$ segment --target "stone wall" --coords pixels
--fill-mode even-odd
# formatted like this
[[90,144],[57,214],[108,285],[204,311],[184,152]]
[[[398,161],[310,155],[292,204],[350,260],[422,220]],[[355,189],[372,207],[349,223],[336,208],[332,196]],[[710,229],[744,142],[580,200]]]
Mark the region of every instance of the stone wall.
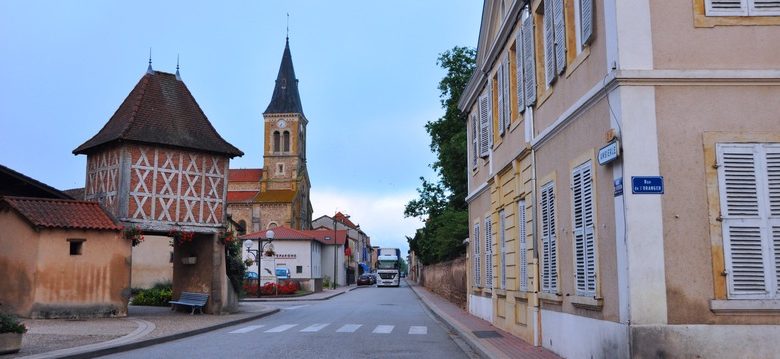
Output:
[[424,266],[420,278],[420,284],[435,293],[463,308],[466,306],[466,289],[467,259],[463,257],[450,261]]

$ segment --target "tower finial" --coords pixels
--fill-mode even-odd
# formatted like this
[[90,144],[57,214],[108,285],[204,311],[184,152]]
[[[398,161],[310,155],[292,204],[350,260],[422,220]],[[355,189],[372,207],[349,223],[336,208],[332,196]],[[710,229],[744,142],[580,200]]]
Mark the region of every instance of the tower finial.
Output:
[[175,75],[177,80],[181,81],[181,78],[179,70],[179,54],[177,54],[177,58],[176,71]]
[[153,73],[152,62],[152,49],[150,46],[149,52],[149,56],[147,72],[148,73],[150,74]]
[[286,40],[289,40],[289,13],[287,13],[287,19],[286,36]]

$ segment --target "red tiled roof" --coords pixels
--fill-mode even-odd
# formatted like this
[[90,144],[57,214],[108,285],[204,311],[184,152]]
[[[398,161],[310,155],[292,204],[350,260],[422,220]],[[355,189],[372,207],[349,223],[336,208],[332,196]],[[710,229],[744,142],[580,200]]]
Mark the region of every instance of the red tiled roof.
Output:
[[254,199],[258,192],[256,191],[228,191],[227,196],[227,203],[234,203],[253,202]]
[[269,190],[264,192],[260,192],[257,197],[256,201],[260,202],[281,203],[285,203],[292,202],[298,192],[291,190]]
[[90,202],[73,200],[51,199],[23,197],[1,197],[0,202],[0,208],[12,209],[34,226],[40,228],[77,229],[107,230],[118,231],[123,228],[96,202]]
[[[316,230],[306,231],[309,233],[318,241],[325,244],[333,244],[333,229],[318,229]],[[336,230],[336,244],[344,244],[347,236],[347,230]]]
[[342,223],[354,229],[357,229],[357,225],[350,221],[347,216],[341,213],[342,212],[337,212],[334,216],[335,220]]
[[73,154],[87,154],[93,152],[95,148],[119,141],[135,141],[144,143],[165,145],[223,154],[229,157],[242,156],[243,152],[224,140],[216,131],[184,83],[173,74],[155,71],[145,74],[112,116],[98,133],[74,150]]
[[[333,244],[333,230],[297,230],[282,226],[271,229],[274,233],[274,240],[314,240],[326,244]],[[250,233],[239,237],[240,240],[267,240],[266,233],[269,230],[263,230],[256,232]],[[336,233],[336,244],[344,244],[347,233],[347,230],[338,230]]]
[[262,177],[262,169],[256,168],[251,168],[247,169],[229,169],[229,182],[259,182]]

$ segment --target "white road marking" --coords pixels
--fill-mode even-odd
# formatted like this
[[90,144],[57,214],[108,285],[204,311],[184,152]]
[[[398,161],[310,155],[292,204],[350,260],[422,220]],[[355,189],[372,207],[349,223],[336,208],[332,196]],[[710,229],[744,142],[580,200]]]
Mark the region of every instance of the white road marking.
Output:
[[316,332],[328,326],[331,323],[324,323],[320,324],[314,324],[306,328],[301,330],[301,332]]
[[250,326],[249,326],[242,328],[229,332],[231,334],[237,334],[247,333],[263,327],[266,325],[252,325]]
[[308,304],[304,305],[300,305],[287,307],[282,307],[279,309],[286,310],[293,310],[303,308],[309,306]]
[[388,334],[392,332],[395,326],[391,325],[378,325],[373,331],[372,333],[381,334]]
[[408,334],[413,335],[426,335],[427,333],[427,326],[411,326],[409,330]]
[[337,330],[337,332],[344,333],[352,333],[362,326],[361,324],[346,324]]
[[286,325],[281,325],[270,329],[265,331],[267,333],[274,333],[283,332],[287,330],[296,326],[298,325],[296,324],[284,324]]

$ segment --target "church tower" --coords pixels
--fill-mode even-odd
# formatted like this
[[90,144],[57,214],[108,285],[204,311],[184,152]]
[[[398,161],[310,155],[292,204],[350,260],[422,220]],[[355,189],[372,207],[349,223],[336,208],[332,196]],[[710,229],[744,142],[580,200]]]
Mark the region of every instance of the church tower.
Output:
[[263,114],[264,120],[264,153],[263,157],[264,165],[260,191],[262,196],[262,192],[288,193],[292,194],[292,210],[289,226],[296,229],[309,229],[311,222],[311,207],[309,195],[310,184],[306,164],[306,129],[308,122],[304,114],[298,89],[298,80],[295,75],[289,44],[289,38],[287,38],[272,97],[270,102]]

